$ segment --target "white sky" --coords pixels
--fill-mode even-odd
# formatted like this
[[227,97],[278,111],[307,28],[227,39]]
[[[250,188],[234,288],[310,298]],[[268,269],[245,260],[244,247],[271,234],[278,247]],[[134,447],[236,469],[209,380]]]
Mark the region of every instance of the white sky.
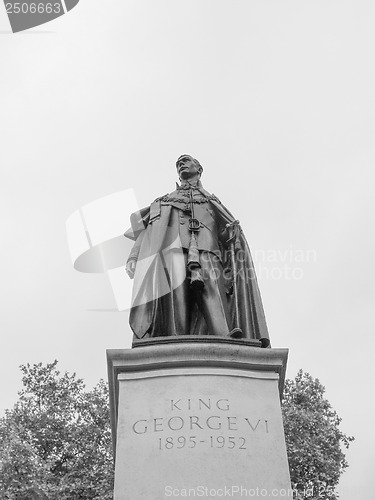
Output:
[[[230,0],[83,0],[66,16],[28,32],[12,35],[4,9],[0,7],[0,155],[1,161],[0,212],[3,241],[1,247],[1,323],[2,347],[0,357],[1,410],[14,404],[20,384],[19,364],[59,359],[61,370],[76,371],[90,386],[106,375],[105,349],[127,347],[130,335],[127,314],[115,312],[115,302],[106,276],[77,273],[72,267],[66,242],[65,223],[70,214],[87,203],[124,189],[133,188],[141,206],[175,188],[175,159],[184,152],[197,157],[204,167],[203,185],[218,196],[240,220],[259,266],[267,267],[259,279],[273,346],[290,348],[288,376],[292,378],[300,367],[320,379],[327,389],[327,397],[342,418],[342,430],[357,437],[348,454],[350,466],[340,484],[340,500],[366,500],[371,496],[375,454],[372,354],[374,347],[374,240],[372,217],[374,209],[375,5],[374,1]],[[273,278],[265,272],[285,265],[281,257],[295,255],[296,250],[316,252],[315,261],[286,263],[302,270],[302,279]],[[263,262],[262,251],[268,256],[279,253],[279,262]],[[124,214],[124,231],[128,225],[128,214]]]

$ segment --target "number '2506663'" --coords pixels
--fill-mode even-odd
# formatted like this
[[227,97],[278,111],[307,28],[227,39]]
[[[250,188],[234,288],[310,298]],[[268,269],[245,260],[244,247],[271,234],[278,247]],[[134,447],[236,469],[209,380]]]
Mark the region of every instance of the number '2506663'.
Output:
[[32,14],[51,13],[60,13],[62,10],[62,6],[59,2],[53,3],[38,3],[17,2],[13,3],[6,3],[6,9],[8,14],[17,14],[22,13],[26,14],[28,13]]

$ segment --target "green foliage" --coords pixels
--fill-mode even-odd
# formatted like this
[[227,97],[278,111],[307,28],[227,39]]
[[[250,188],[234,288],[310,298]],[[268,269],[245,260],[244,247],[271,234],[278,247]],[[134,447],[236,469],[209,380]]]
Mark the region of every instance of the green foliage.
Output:
[[324,396],[325,389],[318,379],[314,379],[308,374],[300,370],[294,380],[286,380],[282,407],[285,433],[292,484],[296,491],[296,498],[308,498],[312,500],[320,498],[329,498],[333,500],[337,498],[335,491],[342,473],[348,465],[342,448],[348,448],[350,443],[355,438],[346,436],[339,428],[341,420],[329,402]]
[[113,484],[113,468],[107,385],[101,380],[92,391],[85,392],[84,382],[75,375],[59,374],[56,361],[45,366],[41,364],[21,366],[24,388],[19,394],[19,400],[12,410],[7,410],[4,417],[0,419],[0,498],[10,500],[112,500]]

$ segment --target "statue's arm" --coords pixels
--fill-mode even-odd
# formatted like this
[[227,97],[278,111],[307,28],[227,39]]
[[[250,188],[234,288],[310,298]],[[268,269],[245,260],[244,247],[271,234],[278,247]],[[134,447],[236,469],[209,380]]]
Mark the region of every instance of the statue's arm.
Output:
[[132,214],[130,218],[131,224],[131,228],[127,230],[124,234],[124,236],[135,241],[126,263],[126,271],[130,278],[133,279],[140,250],[144,235],[145,229],[148,226],[150,218],[150,205]]
[[216,210],[215,211],[216,225],[217,223],[219,241],[224,247],[228,247],[228,241],[230,236],[230,232],[228,226],[230,224],[235,220],[233,216],[224,206],[220,204],[215,206]]
[[133,246],[126,263],[126,271],[130,278],[133,279],[134,277],[136,266],[138,259],[141,246],[145,232],[146,231],[142,231],[139,235]]

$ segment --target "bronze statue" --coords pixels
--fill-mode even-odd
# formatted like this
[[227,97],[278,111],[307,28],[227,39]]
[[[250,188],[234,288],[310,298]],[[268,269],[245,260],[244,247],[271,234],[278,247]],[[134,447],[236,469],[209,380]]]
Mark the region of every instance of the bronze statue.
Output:
[[176,165],[180,182],[176,190],[157,199],[148,207],[131,216],[131,228],[124,235],[136,241],[127,261],[126,271],[135,281],[133,289],[133,303],[130,313],[130,325],[137,339],[164,336],[193,335],[212,335],[225,337],[260,340],[263,347],[269,346],[269,338],[259,290],[249,248],[239,223],[214,195],[209,193],[203,188],[200,180],[203,169],[197,160],[188,155],[183,155],[178,158]]

